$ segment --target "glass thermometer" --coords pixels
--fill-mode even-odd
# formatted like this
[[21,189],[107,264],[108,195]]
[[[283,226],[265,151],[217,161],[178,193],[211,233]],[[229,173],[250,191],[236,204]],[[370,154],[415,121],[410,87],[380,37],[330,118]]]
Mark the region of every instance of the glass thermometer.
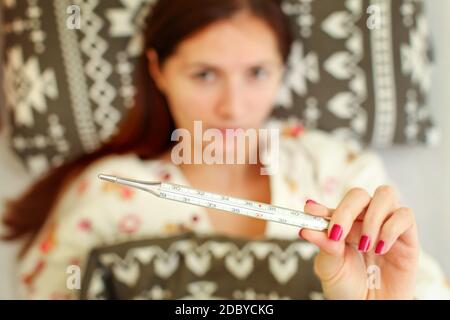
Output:
[[314,216],[297,210],[285,208],[264,203],[226,196],[171,183],[163,182],[139,181],[141,180],[128,179],[110,175],[102,174],[97,176],[103,180],[132,187],[148,192],[160,198],[166,199],[203,207],[221,210],[228,212],[276,222],[319,231],[327,229],[329,225],[329,221],[322,217]]

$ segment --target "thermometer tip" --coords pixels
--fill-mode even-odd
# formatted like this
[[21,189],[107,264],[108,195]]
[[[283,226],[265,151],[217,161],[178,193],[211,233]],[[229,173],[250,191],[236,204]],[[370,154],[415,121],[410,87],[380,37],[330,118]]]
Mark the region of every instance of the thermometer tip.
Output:
[[99,174],[98,177],[100,179],[111,182],[116,183],[117,181],[117,177],[109,175],[101,174]]

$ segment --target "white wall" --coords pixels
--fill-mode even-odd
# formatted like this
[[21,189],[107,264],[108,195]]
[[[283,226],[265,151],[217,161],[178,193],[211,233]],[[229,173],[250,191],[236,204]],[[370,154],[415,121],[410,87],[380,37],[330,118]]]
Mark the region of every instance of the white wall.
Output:
[[384,160],[390,175],[398,185],[403,198],[403,204],[410,207],[414,210],[417,217],[420,238],[423,248],[440,262],[446,274],[450,279],[450,127],[450,0],[426,0],[427,11],[434,47],[434,54],[436,62],[432,78],[432,88],[430,103],[441,130],[442,142],[438,147],[434,148],[413,147],[415,148],[399,147],[379,151]]
[[[436,50],[436,58],[438,61],[433,78],[433,89],[430,103],[434,106],[439,119],[441,119],[442,140],[442,144],[439,150],[439,154],[442,158],[435,171],[436,180],[442,183],[435,188],[443,188],[439,191],[443,196],[440,202],[436,204],[435,212],[442,215],[440,227],[442,237],[439,240],[440,247],[436,248],[435,253],[440,259],[444,265],[447,276],[450,277],[450,0],[434,0],[432,1],[427,1],[429,8],[430,26],[434,35],[434,39]],[[435,201],[432,194],[429,201]],[[433,242],[429,244],[433,247]]]

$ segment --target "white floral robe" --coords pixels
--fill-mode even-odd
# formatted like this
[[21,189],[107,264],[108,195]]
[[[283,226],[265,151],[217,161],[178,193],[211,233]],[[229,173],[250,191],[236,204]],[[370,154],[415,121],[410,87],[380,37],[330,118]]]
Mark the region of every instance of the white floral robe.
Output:
[[[123,156],[113,155],[97,160],[72,182],[59,200],[45,226],[18,266],[22,293],[24,299],[77,299],[78,292],[66,286],[68,265],[79,265],[82,271],[90,250],[94,247],[120,241],[157,236],[190,230],[201,233],[214,233],[203,208],[160,199],[145,192],[99,180],[97,175],[101,173],[111,174],[143,180],[157,180],[189,185],[179,168],[171,163],[160,160],[141,160],[134,153]],[[361,186],[371,194],[382,184],[392,184],[379,157],[371,151],[359,148],[349,142],[343,142],[324,132],[305,130],[297,124],[283,126],[280,142],[279,171],[270,176],[271,199],[273,204],[302,210],[307,199],[312,199],[329,207],[336,207],[348,189]],[[416,298],[450,298],[449,289],[442,272],[433,259],[422,253],[416,291]],[[265,232],[268,237],[294,239],[298,238],[298,228],[269,221]]]

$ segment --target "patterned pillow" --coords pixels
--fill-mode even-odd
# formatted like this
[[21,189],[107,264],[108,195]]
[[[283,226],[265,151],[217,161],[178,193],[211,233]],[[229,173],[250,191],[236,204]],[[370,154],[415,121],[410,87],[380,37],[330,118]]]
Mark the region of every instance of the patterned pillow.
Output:
[[[7,121],[11,130],[11,145],[31,172],[39,173],[70,158],[95,149],[111,136],[123,115],[132,104],[135,91],[133,77],[134,64],[142,50],[142,38],[139,33],[149,8],[156,0],[122,1],[77,0],[21,1],[4,0],[2,10],[3,16],[1,28],[4,32],[3,66]],[[281,90],[274,116],[280,118],[300,117],[306,126],[332,132],[341,137],[355,137],[358,141],[379,146],[398,144],[430,143],[436,141],[436,134],[426,101],[429,84],[429,61],[427,41],[427,26],[423,12],[423,0],[348,0],[344,1],[322,0],[284,0],[283,8],[292,20],[292,25],[297,36],[290,59],[290,66],[285,85]],[[72,19],[78,12],[76,5],[81,11],[81,27],[77,29],[76,20]]]
[[84,273],[80,295],[80,299],[213,299],[217,298],[226,299],[322,299],[321,285],[313,270],[313,258],[317,251],[317,247],[302,240],[290,240],[270,239],[249,241],[217,235],[208,236],[187,232],[171,236],[127,242],[95,249],[91,252]]
[[380,147],[389,146],[393,144],[414,144],[421,142],[428,144],[436,144],[439,138],[427,104],[427,97],[430,87],[430,60],[431,56],[427,23],[424,11],[424,2],[414,0],[349,0],[343,1],[323,0],[319,1],[299,0],[284,0],[284,10],[292,19],[296,39],[291,52],[290,65],[284,87],[278,100],[280,107],[275,112],[276,117],[298,117],[304,120],[306,126],[330,131],[342,138],[352,137],[360,141]]

